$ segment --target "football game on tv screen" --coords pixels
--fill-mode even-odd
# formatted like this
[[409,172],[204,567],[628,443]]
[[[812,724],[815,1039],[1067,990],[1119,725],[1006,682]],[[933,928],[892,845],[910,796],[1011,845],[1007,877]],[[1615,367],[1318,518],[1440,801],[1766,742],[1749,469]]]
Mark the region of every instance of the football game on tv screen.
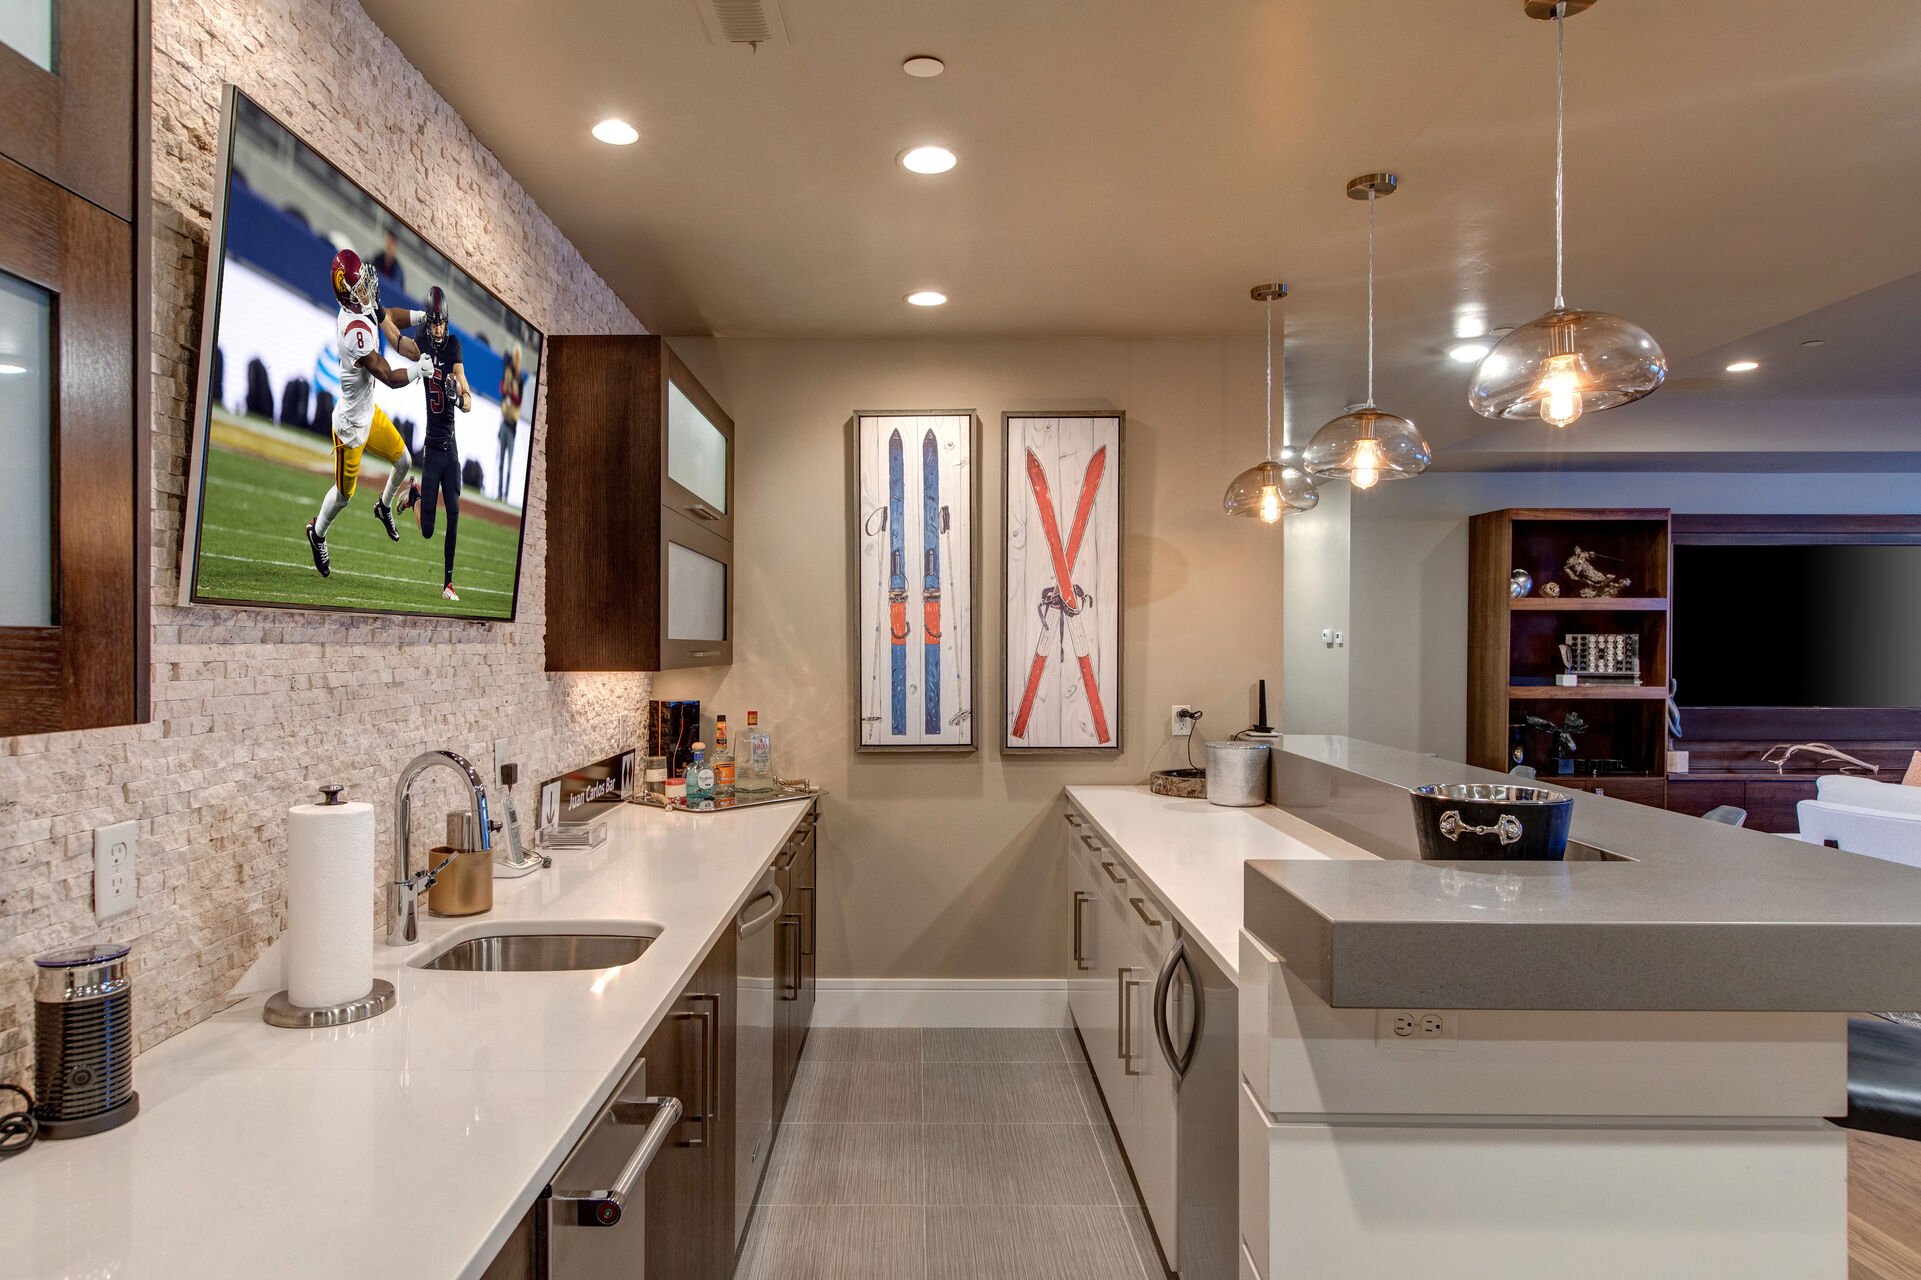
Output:
[[[543,335],[398,219],[376,198],[237,90],[228,90],[219,215],[214,228],[182,570],[183,601],[507,620],[514,617]],[[446,199],[472,198],[447,179],[438,184]],[[409,184],[436,185],[432,172],[409,173]]]

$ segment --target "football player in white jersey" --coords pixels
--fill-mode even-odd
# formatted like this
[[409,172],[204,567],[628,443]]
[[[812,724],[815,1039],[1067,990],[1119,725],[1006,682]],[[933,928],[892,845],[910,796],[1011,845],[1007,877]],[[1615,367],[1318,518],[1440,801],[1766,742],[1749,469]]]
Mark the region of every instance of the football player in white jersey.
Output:
[[[405,485],[412,464],[407,445],[387,415],[374,401],[374,380],[401,389],[422,378],[425,365],[416,363],[395,370],[381,353],[379,337],[383,331],[395,340],[399,326],[417,324],[425,313],[379,307],[376,269],[349,249],[341,249],[331,263],[332,286],[340,308],[336,326],[342,390],[333,417],[334,482],[322,501],[318,516],[305,527],[316,570],[323,576],[330,576],[330,555],[326,540],[328,529],[356,492],[363,452],[369,451],[389,462],[393,469],[373,512],[392,541],[399,541],[391,505]],[[417,360],[419,352],[412,340],[396,341],[397,352]]]

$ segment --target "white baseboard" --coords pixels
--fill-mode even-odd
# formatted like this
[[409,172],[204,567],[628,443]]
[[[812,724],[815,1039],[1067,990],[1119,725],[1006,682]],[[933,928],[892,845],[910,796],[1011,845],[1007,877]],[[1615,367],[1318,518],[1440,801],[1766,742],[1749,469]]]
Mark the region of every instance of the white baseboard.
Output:
[[819,1027],[1063,1027],[1068,1025],[1067,984],[1061,979],[933,979],[819,978],[812,1025]]

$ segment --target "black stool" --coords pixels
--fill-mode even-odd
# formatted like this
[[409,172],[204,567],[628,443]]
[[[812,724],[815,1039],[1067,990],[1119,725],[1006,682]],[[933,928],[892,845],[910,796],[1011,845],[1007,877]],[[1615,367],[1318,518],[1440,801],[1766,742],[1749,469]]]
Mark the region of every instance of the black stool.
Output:
[[1848,1032],[1848,1114],[1835,1122],[1845,1127],[1921,1141],[1921,1029],[1872,1018],[1850,1018]]

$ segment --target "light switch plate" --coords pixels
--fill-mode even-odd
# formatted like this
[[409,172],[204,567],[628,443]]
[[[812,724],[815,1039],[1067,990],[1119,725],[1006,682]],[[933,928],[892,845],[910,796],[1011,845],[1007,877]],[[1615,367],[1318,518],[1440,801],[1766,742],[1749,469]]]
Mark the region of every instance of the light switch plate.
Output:
[[136,904],[136,884],[137,823],[130,821],[95,829],[95,862],[94,897],[96,922],[100,922],[120,916],[132,910]]

